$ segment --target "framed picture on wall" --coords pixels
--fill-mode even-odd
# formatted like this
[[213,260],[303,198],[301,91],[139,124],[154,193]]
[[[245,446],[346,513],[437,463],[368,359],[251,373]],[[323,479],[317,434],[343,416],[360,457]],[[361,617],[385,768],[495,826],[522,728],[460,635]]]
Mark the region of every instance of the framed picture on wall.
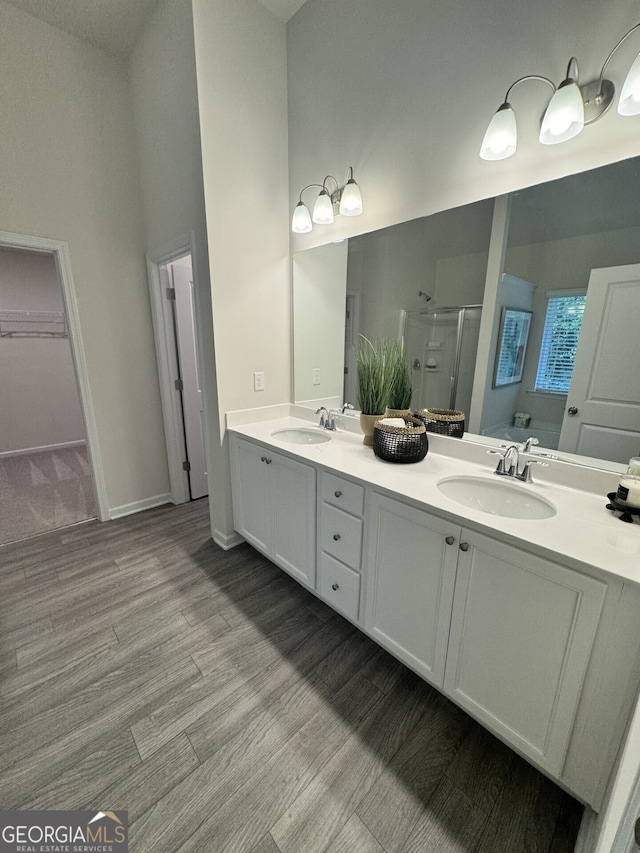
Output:
[[532,315],[531,311],[503,307],[502,309],[494,371],[493,388],[521,382]]

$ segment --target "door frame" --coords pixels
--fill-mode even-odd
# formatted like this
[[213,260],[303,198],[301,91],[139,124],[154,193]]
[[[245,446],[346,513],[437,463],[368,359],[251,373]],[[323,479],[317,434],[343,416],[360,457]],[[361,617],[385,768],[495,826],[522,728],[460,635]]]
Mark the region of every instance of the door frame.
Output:
[[[194,287],[198,293],[198,283],[194,234],[191,232],[147,253],[146,259],[154,335],[159,378],[172,502],[178,504],[189,502],[190,496],[188,472],[183,469],[183,463],[187,458],[184,424],[181,402],[175,388],[174,381],[179,374],[178,357],[176,345],[172,305],[163,292],[167,285],[161,268],[188,254],[191,258]],[[200,362],[199,345],[196,350]],[[200,372],[203,365],[199,364]]]
[[98,434],[94,409],[90,389],[87,366],[68,245],[65,241],[0,231],[0,246],[22,249],[53,255],[61,288],[71,352],[79,394],[80,404],[84,422],[89,462],[92,472],[97,514],[100,521],[108,521],[111,517],[108,506],[104,474],[99,448]]

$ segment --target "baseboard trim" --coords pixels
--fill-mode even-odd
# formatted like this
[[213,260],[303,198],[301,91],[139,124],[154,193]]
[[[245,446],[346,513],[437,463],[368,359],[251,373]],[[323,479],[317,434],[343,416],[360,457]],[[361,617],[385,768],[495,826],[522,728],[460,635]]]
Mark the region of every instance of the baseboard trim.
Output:
[[79,441],[74,441],[35,447],[0,452],[0,459],[8,457],[32,454],[40,452],[51,452],[64,449],[86,445],[86,440],[77,440]]
[[173,502],[172,497],[170,493],[166,493],[116,507],[109,508],[107,517],[111,520],[140,512]]
[[229,550],[241,544],[246,540],[238,533],[234,531],[232,534],[223,534],[220,530],[215,529],[212,537],[215,543],[225,551]]

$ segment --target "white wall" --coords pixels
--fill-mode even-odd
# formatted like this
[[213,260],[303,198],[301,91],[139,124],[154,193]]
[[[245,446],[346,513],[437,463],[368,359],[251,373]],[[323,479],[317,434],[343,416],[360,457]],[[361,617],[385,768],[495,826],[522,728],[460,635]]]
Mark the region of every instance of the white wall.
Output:
[[[0,337],[0,453],[67,444],[85,440],[85,431],[68,337]],[[0,311],[44,311],[64,314],[62,294],[53,254],[20,251],[0,246]]]
[[205,435],[212,528],[228,531],[232,530],[229,470],[221,452],[216,382],[207,233],[206,228],[192,10],[191,0],[163,0],[147,25],[130,58],[129,65],[144,207],[145,249],[150,251],[162,248],[183,235],[193,233],[195,241],[194,271],[196,275],[197,326],[204,395],[209,433]]
[[[500,328],[496,322],[495,336],[496,342],[493,352],[493,358],[489,361],[483,405],[482,416],[478,432],[482,434],[487,429],[493,426],[512,422],[512,416],[516,410],[521,383],[514,383],[498,387],[492,387]],[[504,274],[501,278],[498,287],[495,308],[495,317],[499,320],[503,308],[507,307],[522,310],[532,311],[535,288],[531,283],[508,274]],[[532,358],[528,348],[525,357],[525,363]]]
[[[345,312],[347,281],[347,240],[340,243],[326,245],[313,252],[300,253],[293,258],[293,270],[294,290],[293,296],[294,358],[294,400],[303,405],[323,405],[334,408],[341,405],[343,394],[343,372],[345,364]],[[320,384],[313,384],[313,370],[319,370]]]
[[[212,3],[207,0],[194,0],[193,7],[203,169],[213,304],[218,393],[221,416],[225,411],[288,401],[291,397],[291,350],[290,341],[291,309],[288,242],[287,117],[285,26],[255,0],[236,0],[232,3]],[[265,372],[265,391],[253,392],[253,371]]]
[[2,59],[0,143],[3,164],[0,199],[0,221],[4,231],[63,240],[68,243],[84,343],[90,390],[96,419],[100,461],[103,468],[109,508],[134,508],[168,492],[168,477],[144,258],[142,216],[129,87],[122,62],[0,1],[0,55]]
[[[509,0],[463,0],[457,3],[436,3],[423,0],[309,0],[287,25],[290,133],[290,211],[301,188],[331,172],[342,182],[351,164],[363,193],[364,213],[361,217],[338,218],[333,226],[316,227],[311,234],[295,236],[293,245],[296,249],[371,230],[638,154],[639,117],[623,119],[612,108],[600,121],[563,146],[539,146],[536,128],[548,97],[548,86],[533,82],[518,87],[511,98],[519,123],[519,151],[508,160],[488,164],[477,156],[486,127],[510,84],[525,74],[540,74],[562,81],[570,56],[578,56],[582,80],[595,79],[610,49],[638,19],[637,2],[617,0],[607,6],[575,0],[528,3]],[[631,38],[615,56],[608,70],[620,84],[639,47]]]
[[[291,308],[288,231],[287,112],[285,26],[255,0],[236,0],[232,3],[193,0],[196,67],[215,346],[216,379],[221,435],[224,430],[224,416],[227,411],[285,402],[292,399],[291,360]],[[232,535],[230,491],[226,485],[223,491],[227,511],[215,520],[220,535]],[[265,372],[265,391],[254,392],[253,373]],[[228,447],[223,435],[222,464],[228,481]]]

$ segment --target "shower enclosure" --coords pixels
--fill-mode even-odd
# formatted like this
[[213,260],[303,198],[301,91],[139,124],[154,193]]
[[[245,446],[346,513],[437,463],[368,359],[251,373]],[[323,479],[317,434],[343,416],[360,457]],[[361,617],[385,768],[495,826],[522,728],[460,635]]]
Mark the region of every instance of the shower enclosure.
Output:
[[468,416],[471,398],[482,307],[478,305],[436,308],[405,313],[404,330],[405,353],[410,368],[412,380],[412,408],[441,408],[462,411]]

